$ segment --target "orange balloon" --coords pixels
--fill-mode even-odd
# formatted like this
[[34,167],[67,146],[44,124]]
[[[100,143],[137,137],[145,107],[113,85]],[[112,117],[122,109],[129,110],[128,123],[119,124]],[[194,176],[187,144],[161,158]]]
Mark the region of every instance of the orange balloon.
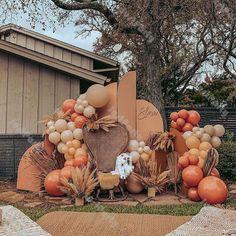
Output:
[[190,189],[189,187],[188,194],[188,198],[192,201],[196,201],[194,202],[201,201],[201,199],[198,193],[198,189],[195,187],[191,187]]
[[178,162],[181,167],[186,168],[188,165],[189,167],[190,161],[189,163],[189,158],[186,156],[182,156],[180,157]]
[[210,174],[212,176],[214,176],[220,178],[220,174],[218,170],[215,168],[214,167]]
[[73,167],[74,165],[74,159],[71,159],[66,161],[65,160],[64,167],[70,166]]
[[177,123],[175,121],[171,121],[171,127],[177,129],[178,127]]
[[62,168],[60,173],[60,177],[65,177],[63,178],[70,179],[72,176],[72,172],[71,174],[72,169],[73,169],[75,168],[71,166],[67,166],[63,168]]
[[[172,121],[176,121],[179,117],[177,112],[172,112],[170,115],[170,117]],[[174,128],[174,127],[173,126],[173,128]]]
[[87,118],[85,116],[79,115],[75,118],[74,122],[75,124],[76,129],[77,128],[81,128],[81,130],[87,121]]
[[187,110],[183,109],[179,111],[178,114],[179,117],[184,119],[185,120],[188,118],[189,114]]
[[193,154],[190,154],[188,158],[189,158],[190,165],[197,165],[199,161],[199,157]]
[[86,155],[81,155],[77,157],[74,159],[74,165],[75,167],[79,167],[87,165],[88,160],[88,156]]
[[198,186],[198,192],[201,199],[209,204],[219,204],[223,203],[226,199],[228,195],[228,190],[226,185],[222,180],[217,177],[213,176],[208,176],[203,179],[200,182]]
[[184,169],[182,173],[182,176],[183,180],[188,186],[193,187],[197,186],[200,181],[201,181],[203,177],[203,173],[202,169],[198,166],[194,165],[190,165]]
[[74,122],[76,118],[77,116],[78,118],[78,114],[77,113],[73,113],[72,115],[71,113],[71,120]]
[[182,118],[178,118],[176,122],[177,125],[181,127],[183,127],[185,124],[185,120]]
[[65,113],[68,111],[70,111],[71,115],[72,114],[75,112],[74,107],[76,103],[77,102],[73,99],[68,99],[64,101],[61,108],[63,109],[61,110]]
[[61,196],[65,194],[61,191],[60,192],[59,186],[61,185],[60,182],[60,174],[61,170],[53,170],[55,171],[51,171],[46,177],[44,182],[44,186],[47,193],[53,196]]
[[189,123],[185,123],[185,124],[182,129],[183,132],[190,131],[192,131],[193,127],[193,125]]
[[188,116],[187,122],[192,124],[193,125],[197,125],[200,121],[201,118],[200,117],[199,113],[193,111],[189,113],[189,118]]

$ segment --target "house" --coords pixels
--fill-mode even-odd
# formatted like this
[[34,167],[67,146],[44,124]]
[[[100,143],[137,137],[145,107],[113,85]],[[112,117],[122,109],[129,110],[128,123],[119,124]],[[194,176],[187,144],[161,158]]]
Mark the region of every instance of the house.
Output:
[[9,24],[4,26],[0,27],[0,127],[0,178],[3,176],[9,178],[14,177],[11,170],[16,171],[19,159],[28,146],[41,139],[43,126],[37,122],[42,119],[44,115],[50,115],[57,109],[66,98],[76,98],[79,94],[84,92],[91,84],[95,83],[104,84],[118,80],[119,68],[118,62],[113,60],[74,46],[65,43],[35,32],[12,24]]

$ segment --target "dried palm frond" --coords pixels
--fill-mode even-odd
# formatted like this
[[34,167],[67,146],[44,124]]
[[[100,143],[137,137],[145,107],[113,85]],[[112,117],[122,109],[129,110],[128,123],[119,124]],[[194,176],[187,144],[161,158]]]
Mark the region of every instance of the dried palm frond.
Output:
[[28,155],[32,164],[33,165],[37,167],[41,172],[40,178],[41,180],[41,188],[45,187],[44,186],[44,181],[49,172],[50,172],[56,169],[60,169],[63,168],[64,164],[64,160],[65,161],[63,156],[57,152],[53,154],[53,155],[49,157],[46,151],[43,147],[43,144],[41,143],[37,143],[39,144],[35,144],[32,148],[26,155]]
[[167,155],[167,160],[168,168],[170,171],[170,182],[174,185],[175,193],[176,195],[177,193],[177,184],[180,179],[181,175],[180,174],[180,169],[178,167],[179,154],[176,152],[172,152]]
[[208,150],[206,159],[205,160],[203,166],[203,170],[204,176],[208,176],[219,162],[219,155],[217,150],[213,148],[212,148]]
[[86,124],[88,128],[88,131],[93,130],[103,129],[104,131],[109,132],[109,128],[118,126],[116,125],[116,121],[117,122],[113,117],[109,115],[101,118],[97,120],[97,115],[95,115],[90,119],[88,120]]
[[51,115],[47,115],[43,116],[43,120],[39,121],[39,123],[42,123],[46,125],[48,122],[52,120],[53,121],[57,121],[59,119],[64,119],[68,121],[70,117],[70,110],[68,110],[65,114],[64,112],[60,110],[60,111],[55,113]]
[[166,152],[170,152],[174,151],[174,144],[175,136],[170,132],[164,132],[162,133],[155,133],[150,135],[146,142],[146,146],[147,144],[151,149],[152,150],[157,150],[155,151],[161,150]]
[[167,171],[163,171],[163,172],[157,175],[146,176],[146,177],[141,175],[137,173],[133,173],[135,178],[141,182],[144,186],[148,187],[152,187],[156,189],[156,191],[160,193],[164,191],[166,184],[169,183],[170,179],[169,177],[170,173],[170,172],[168,169]]
[[60,180],[62,186],[60,186],[60,190],[72,197],[75,198],[79,197],[80,198],[85,198],[85,199],[90,196],[98,184],[98,179],[95,177],[96,169],[92,171],[90,170],[90,166],[88,165],[80,168],[77,167],[73,169],[72,170],[71,175],[72,173],[72,179],[67,179],[63,177]]

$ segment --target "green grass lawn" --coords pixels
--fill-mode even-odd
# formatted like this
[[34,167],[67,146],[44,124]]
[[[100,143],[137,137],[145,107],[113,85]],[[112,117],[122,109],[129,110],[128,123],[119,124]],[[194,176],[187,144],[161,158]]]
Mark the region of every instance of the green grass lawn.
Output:
[[[201,203],[194,203],[192,204],[173,205],[153,206],[146,206],[142,205],[132,206],[111,206],[100,204],[91,204],[80,207],[70,207],[66,208],[54,207],[37,207],[33,208],[25,207],[15,204],[14,206],[22,211],[33,220],[35,221],[45,214],[54,211],[64,211],[87,212],[102,212],[125,213],[129,213],[148,214],[169,215],[173,215],[180,216],[185,215],[185,216],[197,214],[204,205]],[[229,200],[225,203],[225,207],[235,209],[236,211],[236,199],[232,199],[234,200]],[[0,205],[5,205],[5,202],[0,202]]]

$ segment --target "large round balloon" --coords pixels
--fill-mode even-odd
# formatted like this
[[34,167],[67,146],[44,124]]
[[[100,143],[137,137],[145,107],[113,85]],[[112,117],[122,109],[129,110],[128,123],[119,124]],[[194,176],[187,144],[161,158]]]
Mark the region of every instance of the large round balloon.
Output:
[[201,180],[198,186],[198,193],[201,199],[209,204],[219,204],[223,203],[226,199],[228,195],[228,190],[226,185],[222,180],[217,177],[213,176],[208,176]]
[[91,105],[96,108],[100,108],[104,106],[108,103],[109,99],[109,94],[107,90],[104,86],[99,84],[95,84],[88,88],[87,93],[86,91],[86,96],[89,103]]
[[53,196],[61,196],[65,194],[59,189],[60,183],[60,170],[53,170],[55,171],[51,171],[46,177],[44,183],[45,189],[47,193]]
[[203,173],[202,169],[198,166],[194,165],[190,165],[184,169],[182,173],[182,176],[183,180],[188,186],[193,187],[197,186],[202,179],[203,177]]
[[144,187],[137,179],[132,173],[127,179],[125,183],[125,185],[127,189],[130,193],[136,194],[142,192],[144,188]]

